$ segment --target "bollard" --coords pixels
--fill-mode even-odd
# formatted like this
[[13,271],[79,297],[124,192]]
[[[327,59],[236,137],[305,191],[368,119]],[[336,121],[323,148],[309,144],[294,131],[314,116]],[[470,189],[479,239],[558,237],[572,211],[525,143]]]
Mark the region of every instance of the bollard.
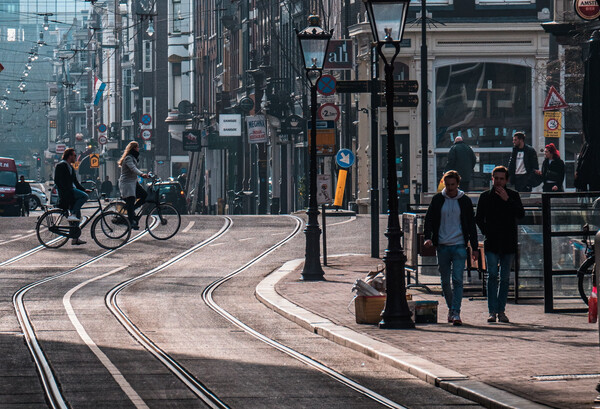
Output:
[[[596,251],[597,249],[600,250],[600,231],[598,231],[595,236],[594,243],[594,248],[595,260],[596,264],[594,268],[594,274],[596,274],[596,266],[600,266],[600,251]],[[600,393],[600,381],[596,386],[596,391]],[[595,403],[600,403],[600,395],[598,395],[595,400]],[[600,341],[600,319],[598,320],[599,332],[599,343]],[[598,303],[598,307],[600,310],[600,303]]]

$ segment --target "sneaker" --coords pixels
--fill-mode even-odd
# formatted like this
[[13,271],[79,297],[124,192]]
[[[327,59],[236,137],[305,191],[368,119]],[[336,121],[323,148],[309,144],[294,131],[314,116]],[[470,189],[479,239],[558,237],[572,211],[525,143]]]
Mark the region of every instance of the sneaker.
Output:
[[462,321],[459,314],[457,313],[456,312],[453,318],[453,325],[456,326],[460,326],[462,325]]
[[82,245],[87,243],[87,242],[82,240],[78,238],[79,239],[73,239],[71,244],[74,245]]
[[489,315],[487,321],[489,323],[495,323],[497,318],[496,314],[494,313],[490,314]]
[[454,315],[455,315],[453,311],[450,310],[448,313],[448,318],[447,316],[448,323],[453,323]]
[[80,218],[75,215],[70,215],[67,219],[67,221],[72,222],[79,222],[80,220]]
[[498,313],[498,321],[504,323],[509,323],[509,319],[508,318],[504,312],[500,312],[502,313]]

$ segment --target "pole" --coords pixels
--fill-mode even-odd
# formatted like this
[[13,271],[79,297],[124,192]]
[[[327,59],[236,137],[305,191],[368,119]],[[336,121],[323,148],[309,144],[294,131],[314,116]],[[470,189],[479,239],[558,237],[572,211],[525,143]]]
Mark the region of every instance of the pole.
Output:
[[371,223],[371,258],[377,258],[380,256],[379,237],[380,233],[379,228],[379,216],[380,212],[379,197],[379,141],[378,118],[377,118],[379,103],[379,91],[378,72],[379,66],[377,63],[378,59],[375,47],[371,47],[371,59],[372,67],[376,67],[372,70],[371,91],[371,108],[370,112],[371,126],[371,142],[370,146],[371,162],[371,187],[370,191]]
[[388,244],[383,260],[385,264],[386,288],[387,297],[379,328],[386,329],[407,329],[414,328],[414,323],[411,318],[411,313],[406,299],[405,268],[406,257],[403,251],[400,240],[402,235],[399,222],[397,186],[395,137],[394,110],[393,104],[394,98],[393,62],[400,48],[398,43],[394,43],[396,50],[394,57],[388,62],[381,52],[382,42],[378,46],[378,50],[384,59],[385,65],[385,84],[387,140],[388,204],[388,223],[385,235],[388,239]]
[[426,24],[427,20],[426,13],[426,0],[421,0],[421,77],[421,124],[422,178],[422,192],[428,192],[428,102],[427,98],[428,86],[428,77],[427,72],[428,68],[427,55],[427,28]]
[[[311,123],[310,146],[309,191],[309,206],[307,212],[308,218],[308,222],[304,231],[306,238],[306,246],[304,267],[302,273],[302,279],[306,281],[315,281],[324,280],[324,273],[320,263],[320,237],[321,231],[318,223],[317,184],[316,129],[317,103],[317,95],[316,78],[314,85],[309,77],[310,84],[311,102]],[[311,72],[307,71],[307,78]]]

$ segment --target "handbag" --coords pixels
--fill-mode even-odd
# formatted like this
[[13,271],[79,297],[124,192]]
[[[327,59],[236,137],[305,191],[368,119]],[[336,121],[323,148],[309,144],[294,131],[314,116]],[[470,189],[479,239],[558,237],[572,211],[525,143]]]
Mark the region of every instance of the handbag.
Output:
[[544,181],[543,175],[538,175],[537,173],[533,172],[529,174],[528,181],[528,185],[533,188],[538,186],[543,183],[543,179]]

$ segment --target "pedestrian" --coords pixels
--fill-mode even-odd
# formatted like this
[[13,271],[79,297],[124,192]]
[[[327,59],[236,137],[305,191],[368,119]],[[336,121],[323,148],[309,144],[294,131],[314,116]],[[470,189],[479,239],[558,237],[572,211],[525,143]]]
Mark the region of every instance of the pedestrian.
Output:
[[508,169],[509,179],[518,192],[531,192],[533,187],[540,185],[543,179],[534,171],[539,169],[539,165],[536,152],[533,147],[525,143],[525,133],[520,131],[513,134],[513,148],[511,157],[509,161]]
[[28,199],[32,192],[31,188],[29,183],[25,181],[25,176],[21,175],[19,180],[16,185],[15,189],[15,193],[18,199],[19,212],[20,216],[29,216],[29,204]]
[[560,157],[560,152],[556,149],[555,144],[551,143],[547,145],[546,144],[544,152],[545,158],[542,166],[542,170],[535,170],[536,174],[541,175],[543,179],[543,192],[564,192],[563,184],[565,173],[565,165],[563,161]]
[[491,323],[497,320],[508,324],[509,320],[505,313],[509,284],[511,266],[517,251],[518,241],[517,220],[524,217],[524,209],[518,192],[506,187],[508,180],[508,169],[503,166],[496,166],[492,173],[493,188],[482,192],[479,198],[476,215],[476,222],[485,239],[484,246],[488,276],[487,287],[488,307],[489,315],[487,321]]
[[185,192],[186,188],[186,185],[187,179],[185,171],[184,173],[181,173],[177,180],[181,186],[181,187]]
[[139,229],[137,218],[135,216],[135,210],[145,203],[147,193],[138,182],[137,178],[140,176],[143,178],[148,178],[147,174],[138,169],[139,149],[139,144],[133,140],[127,146],[124,151],[122,156],[117,164],[121,167],[121,172],[119,180],[119,185],[121,196],[125,200],[129,221],[134,231]]
[[444,174],[443,179],[445,187],[441,192],[433,196],[425,217],[424,236],[424,247],[436,246],[438,265],[441,278],[442,290],[448,309],[448,321],[456,325],[463,325],[460,315],[463,291],[463,277],[467,254],[467,246],[469,242],[473,250],[472,255],[473,260],[477,259],[476,252],[478,245],[477,233],[472,201],[459,187],[460,181],[460,175],[453,169]]
[[107,175],[104,182],[102,182],[101,187],[101,194],[106,195],[104,196],[108,198],[112,196],[113,186],[112,182],[110,180],[109,176]]
[[[89,198],[88,194],[90,190],[86,189],[78,182],[75,170],[72,165],[76,160],[76,151],[72,148],[68,148],[63,153],[61,161],[56,165],[54,179],[59,197],[58,207],[66,211],[70,210],[71,213],[67,220],[74,223],[81,221],[81,208]],[[79,238],[75,238],[71,240],[73,245],[81,245],[87,243]]]
[[460,174],[460,187],[462,191],[470,191],[470,184],[472,180],[473,170],[477,160],[475,154],[470,146],[464,142],[462,136],[458,136],[454,139],[454,143],[448,154],[448,158],[446,167],[446,171],[455,170]]

